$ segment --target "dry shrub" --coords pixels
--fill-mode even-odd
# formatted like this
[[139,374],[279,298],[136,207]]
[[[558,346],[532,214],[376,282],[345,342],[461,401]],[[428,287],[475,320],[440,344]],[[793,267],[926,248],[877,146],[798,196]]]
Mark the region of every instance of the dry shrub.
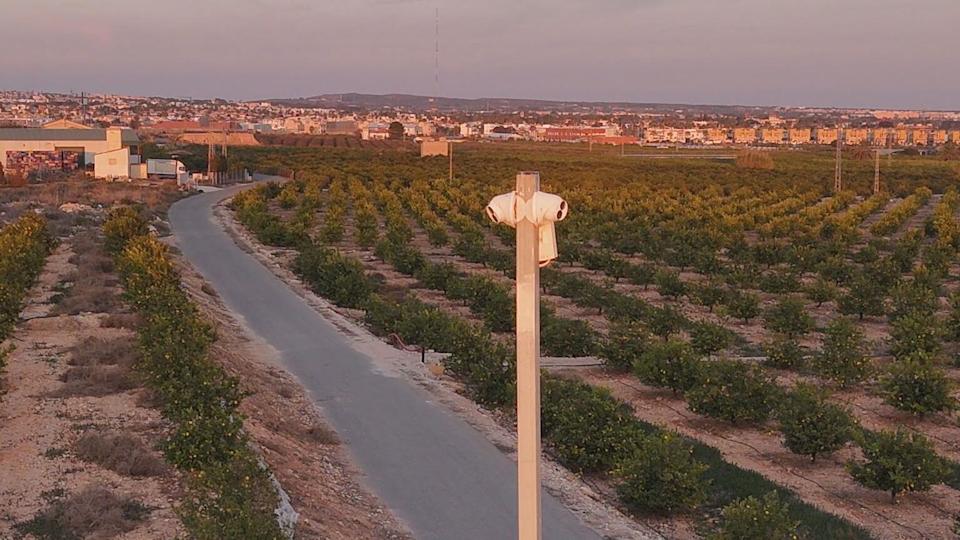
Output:
[[319,423],[315,423],[305,429],[304,434],[308,440],[325,445],[335,445],[339,444],[339,440],[335,432],[326,426]]
[[335,432],[325,425],[311,418],[288,418],[279,421],[274,424],[268,424],[268,427],[273,431],[280,434],[290,435],[302,441],[318,443],[324,445],[336,445],[340,442]]
[[98,397],[124,392],[137,387],[137,383],[133,378],[130,370],[119,366],[97,365],[73,366],[60,377],[64,384],[57,390],[51,393],[51,397],[77,397],[81,396]]
[[93,231],[87,230],[73,237],[73,254],[69,261],[77,266],[77,270],[67,279],[73,283],[53,309],[53,315],[76,315],[84,312],[95,313],[105,313],[115,311],[120,305],[120,299],[116,289],[118,282],[113,274],[114,264],[111,258],[103,251],[100,240]]
[[764,169],[769,170],[774,168],[774,161],[768,152],[764,152],[748,150],[738,153],[736,160],[737,167],[749,169]]
[[135,330],[140,324],[140,316],[134,313],[112,313],[101,320],[100,326],[103,328],[118,328]]
[[101,275],[81,275],[58,302],[52,311],[53,315],[75,315],[83,313],[105,313],[116,309],[120,304],[118,295],[108,284],[107,280]]
[[115,432],[90,431],[81,436],[75,445],[74,450],[77,456],[84,461],[91,462],[122,475],[137,477],[164,475],[168,469],[165,463],[138,438],[130,434]]
[[149,513],[149,509],[133,498],[118,495],[102,485],[89,485],[81,491],[63,500],[57,501],[29,521],[15,525],[20,534],[28,534],[43,540],[72,540],[77,539],[98,540],[116,537],[135,528]]
[[129,368],[134,364],[137,358],[138,350],[136,341],[132,336],[107,339],[90,336],[75,346],[72,350],[68,364],[74,366],[113,365]]

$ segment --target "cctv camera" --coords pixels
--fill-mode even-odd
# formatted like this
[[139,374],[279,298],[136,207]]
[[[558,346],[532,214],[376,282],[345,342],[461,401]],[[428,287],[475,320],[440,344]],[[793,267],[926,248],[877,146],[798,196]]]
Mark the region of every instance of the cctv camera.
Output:
[[518,217],[516,207],[517,198],[515,192],[511,192],[496,196],[492,199],[486,208],[487,215],[493,222],[498,224],[502,223],[515,228]]
[[563,220],[566,216],[568,212],[567,202],[559,196],[553,194],[541,192],[536,192],[533,197],[533,219],[536,223],[541,224],[548,222],[554,222]]
[[518,198],[516,192],[495,196],[485,208],[489,218],[495,223],[500,223],[515,227],[519,221],[525,218],[534,224],[538,226],[538,261],[541,266],[545,266],[558,257],[554,223],[564,219],[568,212],[568,204],[560,197],[549,193],[537,192],[527,202]]

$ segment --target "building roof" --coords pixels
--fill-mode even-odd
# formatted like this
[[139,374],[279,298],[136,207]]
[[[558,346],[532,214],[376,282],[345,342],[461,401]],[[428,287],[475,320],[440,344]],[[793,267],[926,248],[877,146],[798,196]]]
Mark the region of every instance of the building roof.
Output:
[[67,119],[59,119],[44,123],[41,127],[45,129],[91,129],[90,127]]
[[[1,128],[0,133],[0,140],[34,141],[51,140],[74,141],[105,141],[107,129],[61,129],[27,128]],[[139,138],[134,130],[123,129],[121,133],[121,141],[126,144],[139,144]]]

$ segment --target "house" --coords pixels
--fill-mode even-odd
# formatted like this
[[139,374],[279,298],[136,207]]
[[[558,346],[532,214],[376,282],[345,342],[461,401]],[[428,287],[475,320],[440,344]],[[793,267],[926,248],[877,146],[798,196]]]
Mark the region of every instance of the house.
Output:
[[94,164],[94,174],[97,178],[120,177],[131,177],[130,166],[139,163],[139,138],[133,130],[117,127],[102,129],[67,127],[47,128],[18,128],[0,129],[0,155],[5,172],[26,175],[33,172],[53,169],[62,171],[83,170],[90,164]]
[[369,123],[361,129],[361,138],[364,140],[384,140],[389,139],[390,134],[389,131],[389,125],[382,123]]
[[58,119],[46,123],[41,126],[44,129],[91,129],[90,127],[83,124],[66,119]]
[[482,133],[482,124],[478,122],[467,122],[459,125],[459,132],[461,137],[466,138],[479,137]]

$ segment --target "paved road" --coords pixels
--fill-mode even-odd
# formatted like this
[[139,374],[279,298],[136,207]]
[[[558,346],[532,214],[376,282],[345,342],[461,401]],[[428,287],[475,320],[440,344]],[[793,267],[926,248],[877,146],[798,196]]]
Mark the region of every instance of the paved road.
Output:
[[[252,256],[242,251],[212,219],[212,205],[235,192],[235,188],[190,197],[175,204],[168,214],[181,251],[218,292],[230,309],[242,316],[251,329],[280,352],[284,365],[302,382],[322,408],[368,478],[371,487],[420,540],[496,540],[516,538],[516,465],[479,433],[448,410],[431,402],[431,396],[405,379],[377,374],[372,359],[354,350],[335,328]],[[543,508],[544,534],[545,539],[599,539],[598,535],[586,527],[554,498],[545,494]]]

